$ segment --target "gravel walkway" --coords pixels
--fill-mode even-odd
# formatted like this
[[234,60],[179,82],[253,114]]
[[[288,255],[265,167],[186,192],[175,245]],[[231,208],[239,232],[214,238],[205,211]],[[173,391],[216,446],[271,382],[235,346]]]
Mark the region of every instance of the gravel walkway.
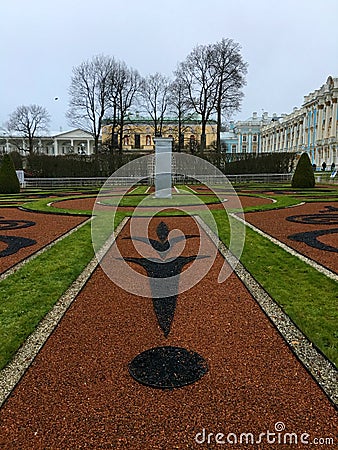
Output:
[[[127,449],[134,450],[216,448],[222,447],[264,449],[279,448],[278,440],[289,439],[298,440],[298,444],[280,446],[283,448],[307,448],[300,441],[312,442],[316,439],[336,439],[337,413],[326,395],[299,361],[238,276],[233,273],[222,286],[217,283],[217,278],[224,261],[220,253],[205,278],[188,291],[179,294],[173,323],[168,338],[164,337],[152,308],[152,300],[128,293],[111,282],[100,267],[96,269],[7,401],[0,412],[0,449]],[[198,382],[175,390],[154,389],[140,384],[129,375],[128,364],[138,354],[153,347],[166,345],[183,347],[198,353],[206,360],[209,370]],[[192,218],[164,218],[169,229],[179,227],[186,234],[196,234],[196,226]],[[130,241],[122,238],[130,236],[128,223],[117,239],[123,256],[134,257],[138,256]],[[187,242],[182,255],[198,254],[199,238],[191,238]],[[251,433],[241,438],[250,440],[252,434],[255,444],[231,445],[243,433]],[[197,271],[202,270],[207,259],[195,261]],[[161,219],[153,219],[153,226],[157,225]],[[335,448],[329,444],[325,448]]]

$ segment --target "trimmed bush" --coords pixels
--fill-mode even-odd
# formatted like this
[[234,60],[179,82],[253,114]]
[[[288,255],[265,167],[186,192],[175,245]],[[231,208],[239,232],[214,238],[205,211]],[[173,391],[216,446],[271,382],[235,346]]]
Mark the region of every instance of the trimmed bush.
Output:
[[0,167],[0,194],[5,194],[20,193],[20,184],[18,178],[16,174],[14,164],[9,154],[5,154],[2,159]]
[[292,182],[291,184],[293,188],[313,188],[315,185],[315,179],[313,169],[311,162],[307,153],[302,153],[296,167],[294,174],[292,178]]
[[279,152],[277,153],[265,153],[253,154],[249,153],[245,155],[233,155],[241,159],[228,162],[228,158],[234,156],[225,153],[221,154],[221,159],[223,159],[223,164],[219,167],[217,160],[217,155],[212,155],[204,157],[211,163],[222,170],[226,175],[243,174],[275,173],[289,173],[293,170],[296,154],[291,152]]

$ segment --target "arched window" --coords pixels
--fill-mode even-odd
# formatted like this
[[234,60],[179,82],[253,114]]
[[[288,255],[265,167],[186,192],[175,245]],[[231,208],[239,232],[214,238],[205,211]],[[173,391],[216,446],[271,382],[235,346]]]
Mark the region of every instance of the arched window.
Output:
[[151,136],[150,135],[146,135],[146,145],[149,146],[151,145]]

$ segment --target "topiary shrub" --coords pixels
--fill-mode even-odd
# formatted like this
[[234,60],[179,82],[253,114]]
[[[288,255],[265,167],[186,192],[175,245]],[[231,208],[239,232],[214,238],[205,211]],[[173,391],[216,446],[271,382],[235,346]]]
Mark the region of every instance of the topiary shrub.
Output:
[[20,193],[20,184],[18,178],[16,174],[14,164],[9,154],[5,154],[2,159],[0,167],[0,194],[5,194]]
[[295,171],[293,175],[291,184],[293,188],[313,188],[315,185],[315,179],[313,169],[311,162],[307,153],[302,153],[296,167]]

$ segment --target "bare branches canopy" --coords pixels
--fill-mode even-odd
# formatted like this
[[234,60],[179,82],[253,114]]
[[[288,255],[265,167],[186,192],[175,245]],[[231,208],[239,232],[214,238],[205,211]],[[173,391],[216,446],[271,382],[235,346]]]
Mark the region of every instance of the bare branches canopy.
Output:
[[96,152],[98,151],[99,141],[103,119],[109,107],[111,83],[110,82],[116,67],[115,59],[108,56],[98,55],[89,60],[82,63],[78,66],[73,68],[73,74],[69,91],[70,99],[70,107],[67,116],[71,125],[77,126],[91,133],[94,139],[94,147]]
[[174,72],[174,81],[159,73],[142,78],[136,70],[129,68],[124,62],[116,61],[113,57],[98,55],[74,68],[69,92],[70,96],[70,106],[67,115],[71,124],[89,131],[93,136],[95,143],[95,149],[97,153],[100,134],[104,120],[109,118],[111,126],[111,148],[118,148],[122,150],[123,131],[126,120],[135,106],[151,119],[155,136],[161,135],[164,119],[171,113],[177,121],[179,129],[179,139],[178,148],[180,148],[184,120],[194,114],[201,124],[201,137],[200,150],[204,151],[206,144],[206,126],[211,117],[217,122],[217,138],[216,147],[220,151],[220,136],[222,119],[229,116],[240,107],[243,96],[242,88],[245,84],[247,65],[242,58],[239,45],[230,39],[224,39],[214,44],[196,46]]
[[181,80],[185,89],[187,100],[196,113],[200,116],[202,129],[201,136],[201,150],[203,151],[205,147],[205,131],[207,122],[212,115],[216,115],[217,125],[217,148],[220,149],[220,134],[222,118],[222,114],[229,114],[239,109],[243,94],[241,90],[245,83],[245,76],[247,72],[247,64],[244,62],[240,53],[240,45],[229,39],[222,39],[221,41],[214,44],[196,46],[183,62],[180,63],[175,73],[177,79]]

